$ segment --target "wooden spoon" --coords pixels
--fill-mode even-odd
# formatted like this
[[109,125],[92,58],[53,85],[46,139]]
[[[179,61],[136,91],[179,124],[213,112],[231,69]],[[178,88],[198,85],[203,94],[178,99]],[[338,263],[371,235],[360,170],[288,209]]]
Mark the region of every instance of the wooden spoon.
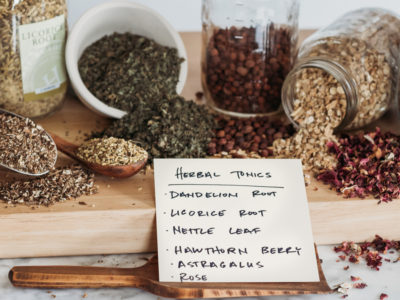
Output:
[[143,160],[130,165],[114,166],[101,165],[83,160],[79,158],[76,154],[78,146],[69,142],[54,134],[50,134],[57,147],[58,150],[64,153],[70,157],[80,162],[90,169],[100,174],[111,177],[120,178],[127,178],[132,176],[139,172],[146,164],[147,158]]
[[9,278],[14,287],[35,288],[51,289],[64,288],[100,288],[133,287],[142,289],[162,297],[183,299],[204,298],[215,298],[248,297],[278,295],[319,294],[328,294],[332,292],[325,279],[317,253],[317,259],[320,282],[288,283],[193,283],[158,282],[158,260],[156,256],[150,259],[148,263],[141,267],[135,268],[115,268],[72,266],[19,266],[13,268],[9,273]]

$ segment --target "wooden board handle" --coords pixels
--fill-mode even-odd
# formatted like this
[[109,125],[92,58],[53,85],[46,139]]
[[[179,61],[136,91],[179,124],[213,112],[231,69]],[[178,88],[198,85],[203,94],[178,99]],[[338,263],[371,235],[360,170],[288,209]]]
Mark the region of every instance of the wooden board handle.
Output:
[[44,288],[48,289],[61,288],[87,288],[116,287],[138,287],[143,284],[149,284],[148,280],[141,277],[141,268],[132,269],[116,268],[91,267],[73,266],[23,266],[11,269],[9,273],[9,278],[11,282],[15,287],[33,288]]

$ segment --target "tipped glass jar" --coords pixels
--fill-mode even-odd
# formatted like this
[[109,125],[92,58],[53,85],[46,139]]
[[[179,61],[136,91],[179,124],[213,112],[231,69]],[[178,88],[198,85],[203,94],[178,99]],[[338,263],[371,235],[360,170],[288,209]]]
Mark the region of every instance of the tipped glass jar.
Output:
[[216,110],[226,114],[244,117],[259,115],[268,115],[276,113],[281,110],[281,90],[284,79],[290,70],[294,59],[298,36],[298,24],[299,4],[297,0],[203,0],[202,16],[203,28],[202,73],[202,84],[208,104]]
[[[396,101],[399,78],[400,54],[400,18],[392,12],[382,9],[368,8],[354,11],[347,14],[325,28],[318,31],[309,37],[301,46],[295,66],[286,79],[282,91],[283,106],[286,114],[294,125],[303,127],[317,118],[325,118],[333,123],[332,128],[339,130],[360,128],[380,118],[391,106]],[[326,115],[320,114],[319,109],[324,110]]]

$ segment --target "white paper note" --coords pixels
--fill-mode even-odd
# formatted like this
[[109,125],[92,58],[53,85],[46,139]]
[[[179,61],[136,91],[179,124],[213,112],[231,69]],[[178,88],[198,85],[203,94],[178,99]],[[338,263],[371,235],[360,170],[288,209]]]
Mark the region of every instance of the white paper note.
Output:
[[311,282],[319,281],[318,271],[302,169],[300,160],[288,160],[268,159],[264,160],[240,159],[157,159],[154,161],[159,265],[159,281],[166,282]]

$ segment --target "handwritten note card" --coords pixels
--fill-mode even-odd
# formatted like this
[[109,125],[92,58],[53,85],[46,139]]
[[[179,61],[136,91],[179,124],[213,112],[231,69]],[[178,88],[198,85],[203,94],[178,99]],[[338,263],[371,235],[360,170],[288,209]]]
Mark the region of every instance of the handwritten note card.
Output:
[[159,280],[165,282],[310,282],[319,281],[317,265],[301,164],[300,160],[200,159],[156,159],[154,163],[156,199],[158,246],[159,264]]

